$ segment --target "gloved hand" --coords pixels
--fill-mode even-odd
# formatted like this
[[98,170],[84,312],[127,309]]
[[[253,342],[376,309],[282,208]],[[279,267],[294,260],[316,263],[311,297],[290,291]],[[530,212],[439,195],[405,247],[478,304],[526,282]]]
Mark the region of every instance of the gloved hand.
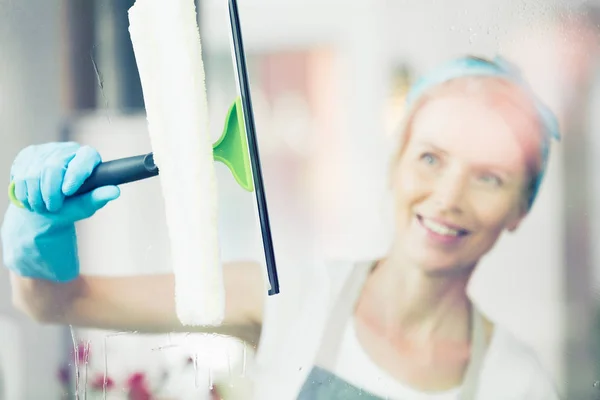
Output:
[[4,218],[0,232],[4,264],[11,270],[22,276],[59,282],[68,282],[79,276],[79,263],[75,222],[89,217],[121,194],[117,186],[106,186],[85,194],[69,198],[65,198],[74,194],[101,161],[101,156],[95,149],[72,142],[64,142],[29,146],[18,154],[11,168],[11,180],[15,182],[15,196],[26,208],[20,208],[10,203]]

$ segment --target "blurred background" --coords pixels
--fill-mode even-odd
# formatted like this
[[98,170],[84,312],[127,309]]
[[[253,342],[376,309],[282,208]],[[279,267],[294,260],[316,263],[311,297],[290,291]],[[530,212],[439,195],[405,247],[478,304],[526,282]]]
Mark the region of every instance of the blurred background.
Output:
[[[600,194],[600,184],[592,171],[600,169],[598,34],[600,30],[600,1],[480,0],[370,0],[238,0],[249,68],[259,144],[282,290],[295,283],[290,277],[321,257],[367,258],[379,256],[387,247],[390,233],[387,176],[388,156],[394,149],[394,129],[402,117],[404,95],[413,78],[438,63],[466,53],[490,57],[500,53],[520,66],[538,92],[559,116],[564,136],[562,143],[554,148],[547,178],[531,215],[517,233],[504,238],[478,268],[469,291],[484,312],[533,347],[567,399],[600,399],[600,335],[598,291],[600,274]],[[106,160],[150,151],[141,88],[129,36],[127,12],[134,0],[0,0],[0,171],[8,182],[10,164],[19,150],[30,144],[61,140],[74,140],[97,147]],[[252,384],[253,350],[247,345],[226,337],[203,335],[145,335],[43,326],[30,322],[12,309],[7,272],[0,268],[0,399],[69,399],[73,398],[146,399],[241,399]],[[150,180],[123,187],[121,199],[78,226],[82,263],[84,271],[109,275],[168,272],[168,246],[159,181]],[[230,50],[226,0],[197,0],[207,81],[212,134],[215,140],[220,136],[227,110],[237,94]],[[224,260],[263,257],[252,195],[241,190],[223,165],[217,165],[221,201],[219,226]],[[7,207],[7,199],[0,195],[0,209]],[[105,373],[109,378],[107,387],[102,384]]]

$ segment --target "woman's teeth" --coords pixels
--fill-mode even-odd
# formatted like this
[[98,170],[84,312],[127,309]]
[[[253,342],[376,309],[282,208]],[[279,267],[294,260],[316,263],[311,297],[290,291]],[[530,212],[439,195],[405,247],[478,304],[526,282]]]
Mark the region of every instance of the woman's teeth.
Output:
[[422,217],[422,224],[428,229],[438,234],[446,236],[458,236],[460,233],[460,231],[450,228],[444,225],[439,224],[431,220]]

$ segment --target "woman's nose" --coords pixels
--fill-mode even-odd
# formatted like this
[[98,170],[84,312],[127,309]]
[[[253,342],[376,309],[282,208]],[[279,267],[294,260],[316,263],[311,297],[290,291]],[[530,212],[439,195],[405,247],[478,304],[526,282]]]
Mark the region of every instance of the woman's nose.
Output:
[[466,179],[458,173],[452,173],[448,172],[439,177],[436,183],[433,193],[432,192],[433,199],[440,211],[449,212],[462,212],[464,207],[464,202],[467,190]]

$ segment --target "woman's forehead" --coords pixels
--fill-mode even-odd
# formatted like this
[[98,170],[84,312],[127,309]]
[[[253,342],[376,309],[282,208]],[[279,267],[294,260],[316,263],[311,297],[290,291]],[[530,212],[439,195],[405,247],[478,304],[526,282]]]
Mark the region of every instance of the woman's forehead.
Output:
[[429,100],[414,117],[410,141],[416,145],[425,146],[429,145],[471,163],[480,164],[490,164],[505,168],[521,169],[530,149],[523,144],[522,136],[527,135],[533,136],[531,132],[525,132],[533,126],[523,116],[513,112],[508,108],[482,100],[479,96],[456,94],[449,94]]

